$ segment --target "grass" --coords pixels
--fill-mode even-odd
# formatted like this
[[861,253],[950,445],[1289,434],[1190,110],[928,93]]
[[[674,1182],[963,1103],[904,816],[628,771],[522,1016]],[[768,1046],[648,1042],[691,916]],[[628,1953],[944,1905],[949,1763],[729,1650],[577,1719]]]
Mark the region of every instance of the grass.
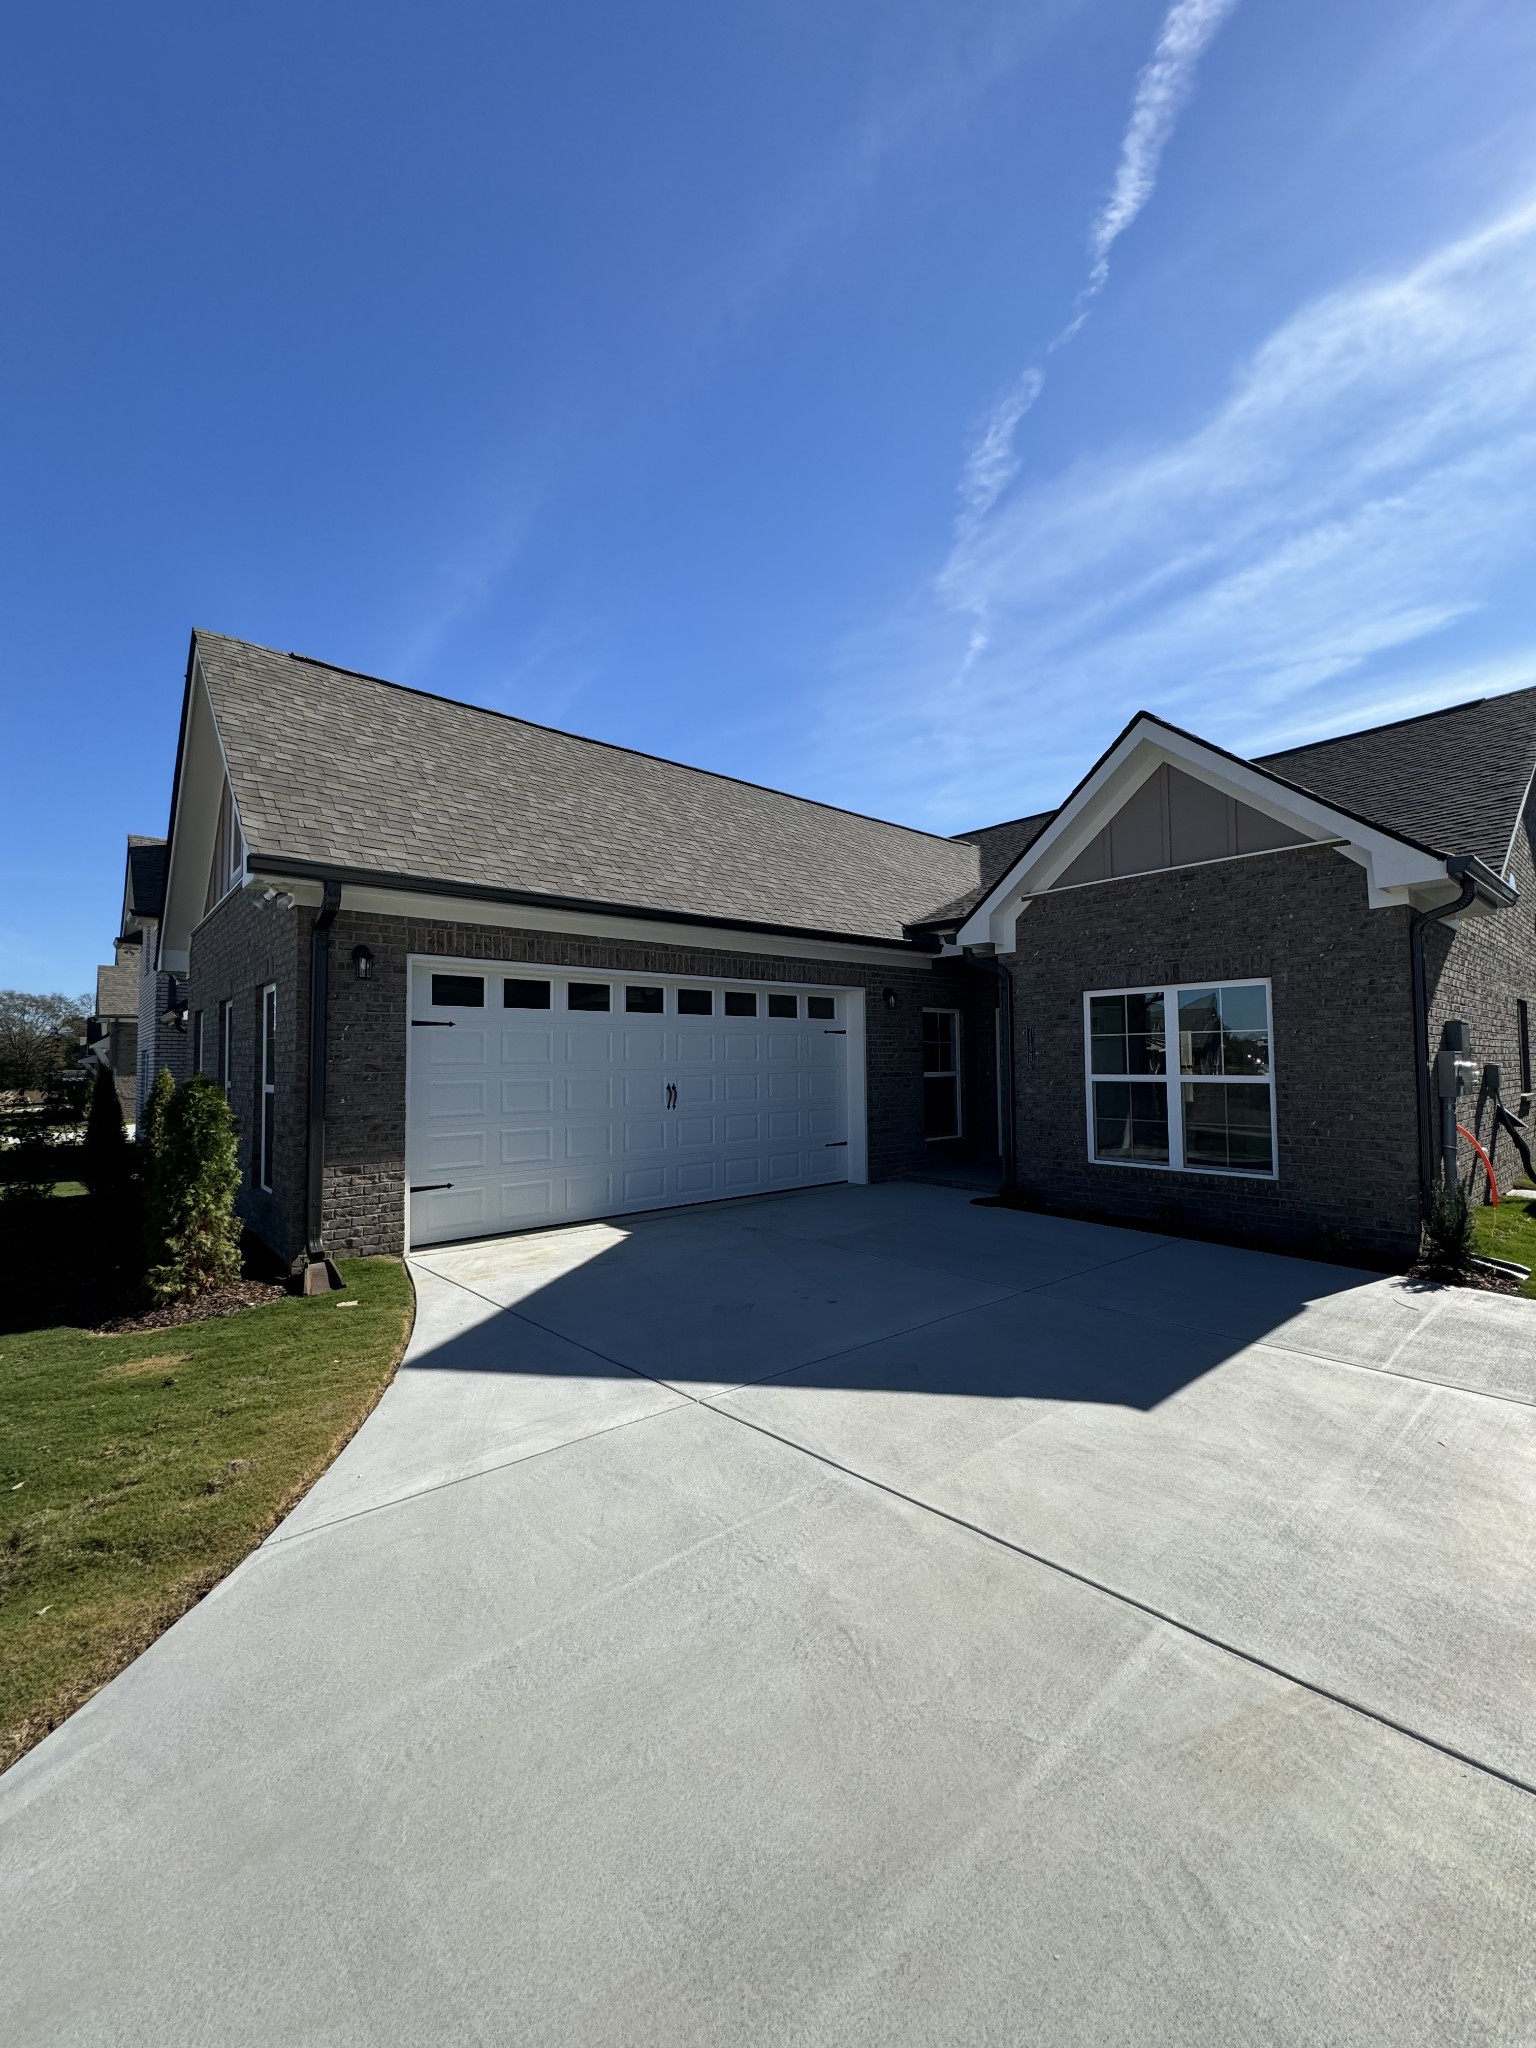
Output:
[[1476,1205],[1471,1209],[1475,1251],[1481,1255],[1516,1261],[1532,1268],[1532,1278],[1521,1285],[1520,1294],[1536,1300],[1536,1213],[1536,1202],[1504,1200],[1497,1207]]
[[255,1548],[326,1467],[378,1400],[403,1350],[413,1312],[405,1268],[393,1259],[344,1262],[345,1293],[285,1299],[216,1320],[115,1337],[98,1337],[68,1324],[0,1334],[0,1769],[12,1762],[128,1663]]

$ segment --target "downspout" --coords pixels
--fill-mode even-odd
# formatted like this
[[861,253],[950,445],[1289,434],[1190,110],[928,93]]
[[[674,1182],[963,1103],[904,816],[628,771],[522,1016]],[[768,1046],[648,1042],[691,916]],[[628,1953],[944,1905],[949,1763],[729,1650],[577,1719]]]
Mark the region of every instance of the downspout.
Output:
[[341,886],[328,880],[311,931],[309,1020],[306,1225],[306,1260],[301,1289],[306,1296],[336,1290],[344,1285],[325,1248],[323,1233],[323,1188],[330,941],[330,928],[341,905]]
[[1456,856],[1446,862],[1447,875],[1460,880],[1460,894],[1452,902],[1410,914],[1410,952],[1415,1041],[1421,1199],[1426,1215],[1434,1200],[1435,1149],[1431,1092],[1427,982],[1424,949],[1424,927],[1455,916],[1469,907],[1479,891],[1470,856]]

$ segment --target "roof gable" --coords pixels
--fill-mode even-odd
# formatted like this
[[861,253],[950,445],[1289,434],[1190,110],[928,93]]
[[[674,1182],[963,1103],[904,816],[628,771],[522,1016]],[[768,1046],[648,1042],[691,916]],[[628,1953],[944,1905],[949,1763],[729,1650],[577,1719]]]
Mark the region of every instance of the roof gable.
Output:
[[971,846],[256,646],[199,632],[193,643],[235,794],[252,869],[266,856],[392,878],[409,877],[696,918],[895,940],[945,902],[976,889],[980,858]]

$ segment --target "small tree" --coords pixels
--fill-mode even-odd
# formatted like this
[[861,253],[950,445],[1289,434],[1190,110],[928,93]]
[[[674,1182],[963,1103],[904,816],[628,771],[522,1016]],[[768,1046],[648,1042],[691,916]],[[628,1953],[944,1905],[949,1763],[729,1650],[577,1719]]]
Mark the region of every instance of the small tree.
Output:
[[153,1166],[162,1146],[165,1122],[175,1087],[168,1069],[162,1068],[157,1075],[151,1089],[142,1106],[137,1123],[136,1138],[144,1153],[144,1171],[152,1175]]
[[240,1228],[232,1209],[239,1182],[236,1136],[232,1114],[220,1086],[198,1073],[173,1093],[153,1147],[148,1195],[149,1293],[159,1302],[188,1300],[238,1279]]
[[1460,1187],[1450,1190],[1438,1185],[1423,1229],[1422,1262],[1427,1272],[1436,1279],[1456,1279],[1470,1270],[1473,1247],[1473,1222],[1466,1196]]
[[98,1066],[93,1084],[83,1146],[83,1177],[92,1196],[103,1202],[119,1198],[128,1178],[129,1155],[120,1101],[114,1077],[106,1067]]

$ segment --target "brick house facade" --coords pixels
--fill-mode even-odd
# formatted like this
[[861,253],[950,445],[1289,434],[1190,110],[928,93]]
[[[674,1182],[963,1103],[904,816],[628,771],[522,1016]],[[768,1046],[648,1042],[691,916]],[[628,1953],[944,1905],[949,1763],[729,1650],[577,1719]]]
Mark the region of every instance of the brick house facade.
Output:
[[[1513,1107],[1524,1083],[1536,982],[1535,874],[1528,802],[1536,749],[1536,690],[1247,763],[1142,713],[1059,809],[944,841],[261,648],[198,634],[189,663],[162,909],[146,951],[145,1004],[184,1000],[186,1030],[155,1028],[157,1060],[226,1075],[241,1148],[241,1211],[252,1230],[297,1268],[318,1255],[399,1254],[408,1238],[409,1066],[413,960],[475,967],[500,1003],[495,967],[541,966],[555,975],[753,984],[768,1015],[810,1016],[810,996],[769,1008],[771,992],[839,988],[860,1019],[846,1081],[861,1133],[857,1178],[952,1173],[999,1185],[1011,1154],[1018,1199],[1072,1213],[1398,1265],[1415,1255],[1431,1161],[1420,1143],[1411,929],[1465,892],[1455,923],[1425,925],[1429,1031],[1460,1017]],[[1156,1045],[1171,1150],[1107,1149],[1087,1021],[1095,991],[1151,990],[1162,1007],[1190,988],[1263,990],[1258,1082],[1195,1074],[1177,1013]],[[1260,1154],[1202,1152],[1199,1122],[1219,1101],[1274,1104]],[[477,1172],[495,1181],[508,1127],[483,1087]],[[324,1031],[314,1040],[312,961],[328,957]],[[324,1058],[323,1116],[309,1100],[311,1042]],[[461,1048],[502,1039],[461,1015]],[[262,1155],[263,1094],[271,1082],[271,1144]],[[318,1203],[310,1192],[311,1142],[321,1145]],[[1489,1128],[1486,1100],[1459,1110]]]

